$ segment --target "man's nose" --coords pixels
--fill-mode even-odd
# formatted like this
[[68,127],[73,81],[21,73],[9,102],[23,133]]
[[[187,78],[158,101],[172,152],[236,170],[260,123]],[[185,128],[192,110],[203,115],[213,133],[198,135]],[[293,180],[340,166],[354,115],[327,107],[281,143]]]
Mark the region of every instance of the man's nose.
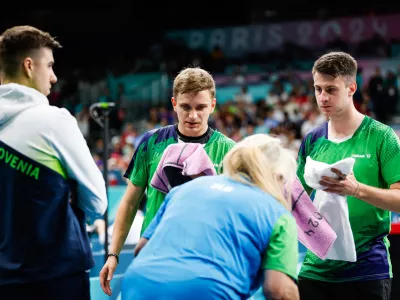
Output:
[[190,118],[192,119],[196,119],[197,117],[198,116],[196,111],[194,110],[192,110],[189,115]]

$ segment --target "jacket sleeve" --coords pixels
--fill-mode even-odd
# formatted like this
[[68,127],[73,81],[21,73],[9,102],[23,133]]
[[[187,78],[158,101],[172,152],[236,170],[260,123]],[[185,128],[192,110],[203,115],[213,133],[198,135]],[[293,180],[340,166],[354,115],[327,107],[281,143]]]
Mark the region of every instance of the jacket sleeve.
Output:
[[65,109],[59,109],[58,117],[52,128],[51,141],[56,154],[66,171],[69,179],[76,181],[77,203],[78,207],[83,210],[88,218],[92,220],[100,217],[105,213],[107,206],[107,197],[105,183],[102,173],[96,164],[85,140],[78,126],[76,119]]

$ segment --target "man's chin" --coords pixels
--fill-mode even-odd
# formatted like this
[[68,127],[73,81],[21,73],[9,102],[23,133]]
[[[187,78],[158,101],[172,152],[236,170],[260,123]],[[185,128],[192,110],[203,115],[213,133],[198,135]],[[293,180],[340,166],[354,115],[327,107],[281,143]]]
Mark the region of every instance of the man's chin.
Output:
[[45,90],[40,92],[46,96],[49,96],[51,92],[51,90],[49,89]]
[[185,126],[184,128],[185,132],[181,132],[185,135],[190,136],[197,136],[201,133],[202,129],[203,128],[199,125],[197,126]]
[[185,128],[189,129],[187,130],[197,131],[201,129],[201,128],[200,124],[193,124],[195,125],[186,124]]

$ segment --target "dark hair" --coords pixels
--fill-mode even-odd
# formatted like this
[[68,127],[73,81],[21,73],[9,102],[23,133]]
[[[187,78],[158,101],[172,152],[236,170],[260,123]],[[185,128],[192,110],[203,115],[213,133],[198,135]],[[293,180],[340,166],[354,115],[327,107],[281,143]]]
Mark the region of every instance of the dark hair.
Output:
[[344,52],[331,52],[322,56],[317,60],[315,62],[312,71],[314,75],[316,72],[328,75],[331,75],[335,77],[341,76],[349,83],[351,81],[355,81],[357,72],[357,63],[355,59],[349,54]]
[[0,67],[3,74],[10,77],[14,77],[18,74],[21,64],[27,56],[31,55],[32,51],[41,49],[42,48],[50,48],[51,50],[62,47],[58,41],[48,33],[31,26],[16,26],[4,31],[0,37]]

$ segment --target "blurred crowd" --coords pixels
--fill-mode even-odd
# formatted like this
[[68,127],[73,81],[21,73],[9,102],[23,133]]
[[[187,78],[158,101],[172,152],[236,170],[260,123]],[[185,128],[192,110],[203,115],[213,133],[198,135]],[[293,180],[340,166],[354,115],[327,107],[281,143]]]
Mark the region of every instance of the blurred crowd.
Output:
[[[337,39],[318,49],[311,49],[291,44],[285,44],[279,50],[266,53],[250,53],[245,57],[234,58],[226,56],[223,50],[217,45],[211,51],[204,49],[191,49],[181,40],[160,39],[148,46],[141,56],[125,57],[121,61],[112,59],[112,68],[103,69],[91,68],[72,71],[55,85],[49,99],[51,104],[66,108],[76,117],[79,126],[90,147],[94,158],[100,169],[103,169],[104,138],[102,128],[91,118],[89,107],[96,102],[115,102],[116,106],[112,111],[110,117],[110,140],[107,144],[109,156],[107,160],[109,184],[114,185],[126,184],[123,175],[143,134],[149,130],[178,122],[169,101],[172,93],[170,84],[166,91],[162,91],[156,104],[151,105],[142,99],[133,99],[122,83],[117,87],[117,93],[113,94],[105,79],[111,74],[115,78],[127,74],[142,74],[148,72],[158,72],[166,75],[170,83],[184,66],[200,66],[212,73],[217,83],[217,91],[226,85],[240,87],[238,94],[232,94],[228,101],[217,101],[217,106],[209,121],[209,125],[236,141],[255,133],[269,133],[280,137],[285,145],[296,155],[302,139],[306,133],[326,121],[324,116],[319,113],[315,97],[310,65],[318,55],[329,50],[340,50],[348,52],[358,59],[364,58],[368,59],[383,60],[392,57],[391,44],[400,41],[388,41],[376,35],[369,40],[350,45]],[[378,66],[372,76],[370,68],[365,75],[362,67],[358,69],[357,80],[358,90],[354,96],[355,106],[361,112],[367,115],[371,115],[383,123],[390,123],[399,111],[400,64],[390,69],[381,70]],[[251,94],[249,86],[266,83],[272,86],[264,96]],[[254,70],[249,71],[248,66],[257,66],[257,82],[254,81]],[[103,82],[102,88],[93,91],[98,82]],[[309,76],[298,76],[299,71]]]
[[[302,139],[306,133],[322,124],[326,119],[319,111],[315,97],[312,79],[303,80],[294,76],[281,75],[275,77],[271,88],[264,98],[254,98],[249,91],[245,81],[240,81],[241,91],[233,96],[230,100],[222,104],[218,103],[215,112],[210,116],[209,125],[238,142],[245,137],[257,133],[266,133],[273,134],[279,137],[287,148],[291,149],[296,157]],[[149,130],[167,125],[175,124],[177,120],[171,105],[167,100],[165,105],[150,107],[140,119],[129,119],[127,109],[124,104],[126,100],[122,89],[115,100],[106,92],[97,101],[103,102],[112,101],[117,104],[110,116],[110,135],[108,166],[108,179],[110,185],[123,185],[127,183],[123,175],[144,133]],[[355,104],[358,110],[367,115],[373,116],[386,124],[398,111],[400,73],[390,71],[385,74],[377,67],[375,73],[366,80],[363,76],[361,68],[357,76],[358,90],[354,98]],[[76,117],[80,128],[90,146],[94,158],[100,169],[103,169],[104,140],[102,134],[102,130],[93,120],[90,115],[88,106],[77,102],[66,106]],[[292,87],[289,92],[283,87],[288,85]]]

